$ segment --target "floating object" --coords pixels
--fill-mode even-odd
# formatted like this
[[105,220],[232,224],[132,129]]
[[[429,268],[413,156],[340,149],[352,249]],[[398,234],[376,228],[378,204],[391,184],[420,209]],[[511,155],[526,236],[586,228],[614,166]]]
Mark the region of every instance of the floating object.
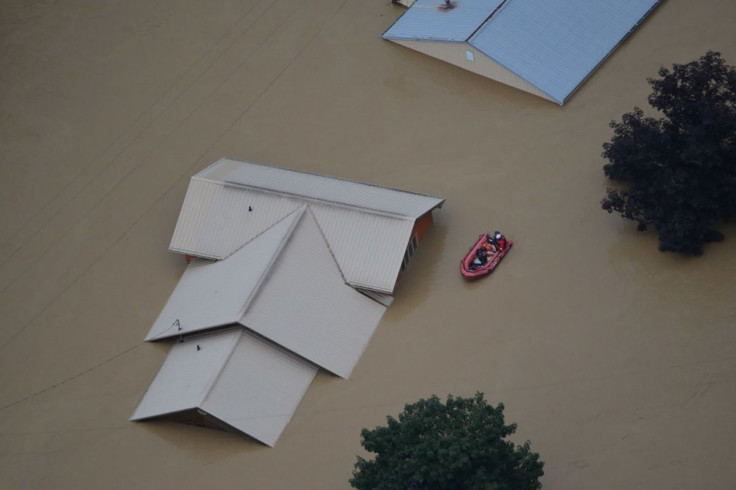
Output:
[[487,251],[485,254],[487,261],[479,265],[474,264],[479,251],[486,248],[486,244],[492,244],[489,240],[490,234],[485,233],[480,235],[477,241],[468,253],[461,263],[461,272],[464,277],[468,279],[473,279],[485,276],[491,273],[496,267],[501,260],[508,252],[513,245],[513,241],[507,240],[503,248],[497,245],[493,244],[494,251]]

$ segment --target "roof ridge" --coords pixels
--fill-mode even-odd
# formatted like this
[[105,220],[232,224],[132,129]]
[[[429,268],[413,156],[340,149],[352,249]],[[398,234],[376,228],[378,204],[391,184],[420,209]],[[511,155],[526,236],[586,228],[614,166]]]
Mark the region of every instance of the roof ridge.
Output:
[[343,272],[331,246],[316,215],[309,204],[307,204],[307,210],[314,220],[319,232],[322,237],[329,252],[333,260],[334,261],[341,276],[346,285],[352,286],[346,281],[344,272]]
[[[417,192],[405,190],[368,182],[359,181],[341,177],[303,170],[256,162],[229,157],[223,157],[214,164],[230,160],[229,161],[268,168],[273,168],[290,172],[314,176],[320,177],[331,180],[335,180],[388,190],[406,194],[408,194],[436,199],[442,199],[435,196]],[[195,178],[199,173],[194,176]]]
[[465,42],[469,44],[470,39],[489,22],[494,15],[505,5],[508,0],[502,0],[500,4],[488,15],[484,21],[480,23],[478,27],[466,38]]
[[[239,342],[243,335],[243,327],[233,327],[231,330],[239,329],[228,352],[215,370],[213,374],[206,384],[202,394],[197,404],[197,409],[200,410],[211,391],[225,366],[229,361]],[[228,329],[219,330],[220,334],[226,332]]]
[[[293,211],[261,233],[257,236],[262,236],[266,231],[270,230],[291,216],[298,213],[294,220],[281,238],[277,247],[273,252],[268,263],[261,274],[251,292],[244,302],[239,312],[238,321],[241,321],[260,289],[273,266],[276,260],[276,257],[280,254],[287,242],[289,237],[294,233],[297,225],[300,221],[307,206],[304,205]],[[248,242],[252,243],[255,239]]]

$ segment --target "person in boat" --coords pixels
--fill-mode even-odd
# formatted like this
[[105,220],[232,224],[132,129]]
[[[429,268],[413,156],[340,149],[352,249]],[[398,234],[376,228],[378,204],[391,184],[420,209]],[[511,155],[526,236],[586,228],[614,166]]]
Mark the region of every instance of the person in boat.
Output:
[[471,268],[481,267],[486,264],[488,260],[485,249],[484,250],[482,247],[476,250],[476,255],[471,264]]
[[496,231],[494,237],[497,244],[499,250],[505,250],[508,244],[508,242],[505,236],[500,233],[500,232]]

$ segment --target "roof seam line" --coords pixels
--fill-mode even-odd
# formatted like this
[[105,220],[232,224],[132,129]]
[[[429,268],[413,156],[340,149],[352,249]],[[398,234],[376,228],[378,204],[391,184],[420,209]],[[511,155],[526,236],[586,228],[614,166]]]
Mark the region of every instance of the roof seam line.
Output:
[[466,39],[465,42],[469,43],[470,39],[482,28],[488,23],[491,19],[505,4],[508,0],[503,0],[488,16]]
[[270,227],[269,230],[293,214],[300,213],[299,217],[296,217],[290,227],[281,239],[276,250],[274,252],[270,258],[269,262],[253,288],[252,293],[246,299],[239,312],[239,316],[238,321],[241,322],[251,304],[258,294],[264,283],[267,279],[268,274],[273,267],[277,257],[283,250],[288,240],[291,236],[301,220],[306,206],[300,206],[298,209],[290,213],[277,223]]
[[330,244],[316,215],[309,204],[306,205],[315,222],[319,231],[332,258],[335,263],[344,283],[352,287],[346,280],[345,275],[343,272]]
[[223,360],[208,381],[205,387],[196,408],[201,409],[205,402],[213,387],[223,370],[225,366],[229,361],[243,334],[243,327],[238,326],[239,331],[237,336],[235,338],[229,351],[226,356],[223,356]]

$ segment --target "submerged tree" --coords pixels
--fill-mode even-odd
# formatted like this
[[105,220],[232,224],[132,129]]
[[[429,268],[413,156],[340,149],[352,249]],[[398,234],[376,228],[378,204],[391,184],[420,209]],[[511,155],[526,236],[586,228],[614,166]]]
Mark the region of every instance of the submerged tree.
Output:
[[638,230],[643,231],[651,224],[659,234],[659,250],[674,251],[690,255],[701,255],[703,243],[722,240],[724,236],[713,228],[720,222],[736,214],[736,68],[727,65],[719,53],[710,51],[698,60],[684,65],[674,64],[672,71],[665,68],[659,70],[660,79],[647,79],[654,90],[647,101],[664,116],[660,118],[645,117],[642,110],[637,107],[631,112],[623,115],[621,122],[610,122],[614,132],[612,140],[604,144],[603,157],[610,161],[604,167],[605,176],[625,184],[620,190],[609,189],[601,204],[610,213],[614,211],[638,223]]
[[361,433],[361,443],[366,450],[376,454],[375,459],[367,460],[358,456],[350,483],[355,488],[365,490],[414,489],[451,490],[477,489],[500,490],[535,490],[541,488],[540,478],[543,474],[543,465],[537,453],[532,452],[528,440],[523,446],[516,446],[505,438],[515,432],[516,424],[504,425],[503,403],[494,408],[486,402],[482,393],[477,393],[473,398],[465,398],[448,396],[445,404],[436,396],[406,405],[398,420],[387,416],[388,425],[371,430],[363,429]]

